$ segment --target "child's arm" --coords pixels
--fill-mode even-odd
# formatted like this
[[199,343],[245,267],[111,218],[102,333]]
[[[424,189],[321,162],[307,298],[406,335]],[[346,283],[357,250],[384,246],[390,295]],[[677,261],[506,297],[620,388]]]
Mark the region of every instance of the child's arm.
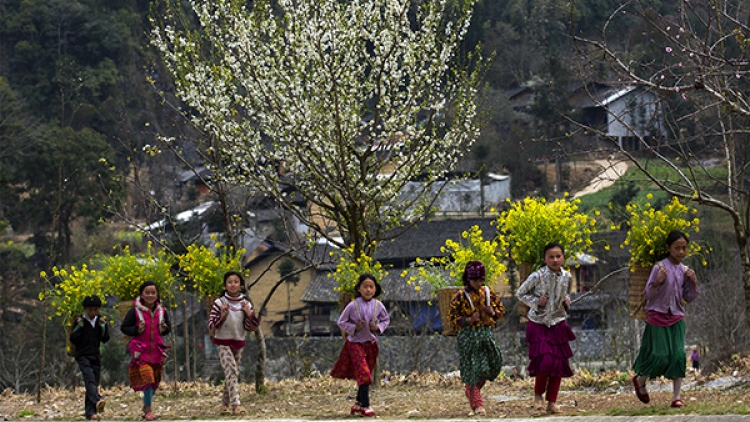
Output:
[[221,298],[215,300],[211,308],[208,320],[208,324],[209,328],[219,329],[223,324],[221,317],[222,311],[222,307],[223,303]]
[[379,333],[383,333],[390,323],[390,317],[382,302],[376,302],[375,307],[376,305],[377,321],[378,321],[377,326]]
[[169,317],[169,313],[164,308],[163,321],[163,326],[159,326],[161,336],[168,335],[171,331],[171,325]]
[[494,312],[494,316],[493,316],[495,320],[502,320],[505,312],[504,306],[500,298],[494,291],[490,290],[490,306]]
[[475,312],[473,314],[469,305],[464,296],[464,290],[459,290],[450,302],[449,318],[456,326],[462,327],[476,321],[474,318]]
[[135,308],[131,308],[123,319],[120,329],[122,333],[126,335],[131,337],[135,337],[139,334],[138,330],[137,319],[136,315]]
[[651,302],[662,294],[664,281],[666,278],[666,269],[658,262],[652,269],[649,279],[644,290],[644,296],[647,303]]
[[683,290],[683,299],[688,303],[692,302],[697,298],[700,293],[700,289],[697,284],[697,278],[694,271],[691,268],[685,267],[684,281],[682,286]]
[[337,323],[340,329],[350,335],[354,335],[357,322],[352,321],[356,315],[356,300],[349,303],[341,314]]
[[538,304],[539,298],[534,293],[539,280],[539,272],[534,272],[524,281],[517,291],[516,295],[517,299],[532,308],[536,308]]
[[244,329],[247,331],[254,331],[258,329],[260,321],[251,306],[249,301],[245,300],[243,303],[243,311],[245,312],[244,325]]
[[107,343],[110,340],[109,325],[105,320],[100,317],[97,321],[100,327],[101,331],[100,341],[103,343]]
[[79,315],[74,322],[73,329],[70,334],[69,339],[72,344],[77,346],[80,345],[82,333],[83,320]]

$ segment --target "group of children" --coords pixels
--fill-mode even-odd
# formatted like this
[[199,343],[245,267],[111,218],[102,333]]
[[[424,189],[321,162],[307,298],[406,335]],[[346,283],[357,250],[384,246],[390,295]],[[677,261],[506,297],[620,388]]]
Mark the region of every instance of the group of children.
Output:
[[[679,392],[686,371],[684,308],[684,303],[693,301],[700,293],[694,271],[680,262],[686,257],[688,238],[683,232],[672,231],[665,240],[669,255],[655,265],[644,291],[648,316],[640,350],[633,368],[636,374],[632,379],[636,396],[644,403],[651,401],[645,387],[647,379],[662,376],[673,380],[673,398],[670,407],[683,407]],[[530,275],[517,290],[516,297],[529,307],[526,334],[529,360],[528,375],[535,377],[534,402],[541,407],[546,399],[546,413],[559,413],[556,404],[562,378],[574,375],[568,360],[573,356],[570,343],[577,338],[565,320],[570,306],[571,273],[563,268],[565,258],[564,247],[558,243],[549,243],[543,251],[545,265]],[[487,381],[495,380],[502,370],[503,357],[492,332],[495,323],[503,317],[505,310],[499,296],[485,284],[486,269],[481,261],[470,261],[463,270],[463,288],[451,299],[449,319],[459,327],[457,338],[460,374],[471,409],[470,415],[486,415],[481,390]],[[389,313],[378,299],[382,289],[372,274],[362,274],[355,286],[355,299],[346,306],[337,321],[347,339],[331,372],[331,377],[356,380],[358,390],[350,415],[374,417],[369,391],[379,351],[378,337],[390,324]],[[128,343],[132,358],[129,368],[130,386],[136,391],[143,391],[143,419],[156,419],[152,409],[153,394],[159,385],[167,347],[162,337],[170,332],[169,313],[160,305],[158,287],[152,282],[145,282],[140,289],[140,294],[122,322],[121,332],[133,338]],[[259,321],[244,293],[244,281],[240,273],[230,272],[224,275],[224,293],[213,303],[208,322],[213,342],[217,347],[225,378],[221,414],[243,415],[247,412],[240,406],[238,387],[239,368],[245,341],[245,332],[257,330]],[[77,319],[69,340],[76,346],[76,357],[86,386],[85,409],[86,419],[100,420],[105,403],[98,394],[99,372],[99,343],[109,341],[108,325],[99,317],[100,299],[94,296],[84,299],[85,313]]]

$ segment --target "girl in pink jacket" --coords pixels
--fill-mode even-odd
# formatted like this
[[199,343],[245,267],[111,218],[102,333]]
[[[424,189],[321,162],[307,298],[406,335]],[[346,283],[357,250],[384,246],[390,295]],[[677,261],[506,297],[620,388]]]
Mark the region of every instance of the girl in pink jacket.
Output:
[[134,308],[130,309],[121,323],[121,332],[128,336],[133,337],[128,346],[132,358],[129,367],[129,377],[132,388],[136,391],[143,391],[143,417],[148,421],[154,420],[155,416],[152,410],[153,395],[160,385],[163,363],[167,355],[166,351],[169,347],[165,345],[162,337],[170,332],[170,322],[165,308],[160,304],[158,288],[154,282],[148,281],[142,284],[139,290],[140,294],[134,303]]

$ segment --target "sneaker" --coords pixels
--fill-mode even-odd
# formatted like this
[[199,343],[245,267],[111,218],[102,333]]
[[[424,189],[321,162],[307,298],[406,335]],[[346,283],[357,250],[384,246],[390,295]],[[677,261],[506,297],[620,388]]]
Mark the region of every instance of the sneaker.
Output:
[[363,407],[365,408],[361,408],[360,413],[362,416],[367,417],[373,417],[375,416],[375,412],[373,411],[371,407]]
[[350,411],[350,415],[361,414],[362,407],[361,409],[361,403],[357,401],[355,401],[355,404],[351,407]]
[[101,399],[97,402],[96,407],[96,412],[100,414],[104,412],[106,403],[105,400]]

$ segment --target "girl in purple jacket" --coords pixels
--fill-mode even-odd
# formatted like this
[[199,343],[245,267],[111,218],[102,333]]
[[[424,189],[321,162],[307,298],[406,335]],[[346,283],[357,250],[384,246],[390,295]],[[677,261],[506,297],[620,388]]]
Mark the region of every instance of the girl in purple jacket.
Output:
[[388,313],[382,303],[374,298],[380,295],[382,289],[372,274],[362,274],[355,286],[355,300],[349,303],[340,316],[338,325],[348,336],[338,359],[331,372],[331,377],[345,379],[353,379],[357,380],[358,390],[357,397],[354,405],[350,410],[350,414],[371,417],[376,415],[370,406],[369,387],[372,383],[372,371],[376,364],[379,351],[377,335],[383,332],[388,326],[390,321]]
[[637,398],[644,403],[648,403],[650,398],[646,389],[646,383],[649,378],[663,376],[673,380],[673,395],[671,407],[678,408],[685,406],[680,397],[681,384],[686,372],[686,354],[684,349],[685,333],[684,317],[685,313],[684,303],[689,303],[696,299],[700,292],[694,271],[681,263],[687,253],[688,237],[683,233],[676,230],[669,233],[666,239],[668,257],[660,261],[654,266],[644,291],[646,302],[647,320],[639,353],[633,368],[636,373],[632,380]]
[[129,367],[129,377],[131,386],[134,390],[143,392],[143,416],[145,420],[150,421],[156,418],[152,410],[153,394],[158,389],[161,379],[162,369],[168,347],[164,342],[162,336],[170,332],[170,324],[167,312],[160,303],[158,288],[154,282],[148,281],[142,284],[139,290],[140,294],[134,304],[134,308],[130,309],[123,320],[121,326],[122,334],[133,337],[128,346],[131,356],[131,361]]

